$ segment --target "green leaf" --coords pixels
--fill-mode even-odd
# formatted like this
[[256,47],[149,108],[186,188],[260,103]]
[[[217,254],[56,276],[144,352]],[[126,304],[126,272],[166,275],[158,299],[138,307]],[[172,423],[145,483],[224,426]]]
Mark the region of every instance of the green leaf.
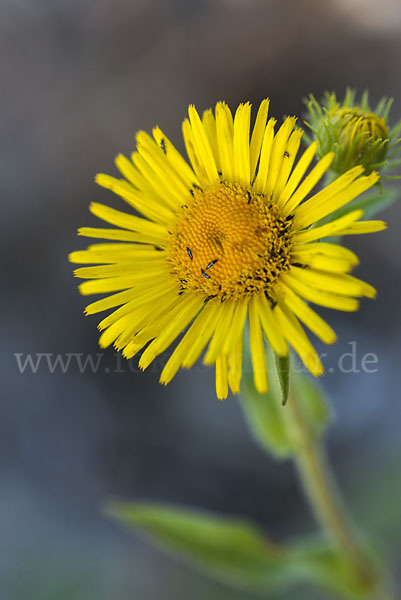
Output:
[[141,530],[166,550],[176,554],[217,578],[236,587],[256,590],[286,582],[288,578],[288,565],[285,551],[269,540],[250,522],[240,519],[227,518],[209,513],[148,503],[113,502],[106,511],[125,526]]
[[278,379],[282,400],[282,404],[284,407],[287,402],[289,393],[289,383],[290,363],[290,359],[289,355],[283,357],[281,356],[275,355],[275,363]]
[[324,393],[318,380],[304,373],[296,373],[292,384],[297,401],[300,403],[308,422],[312,432],[317,436],[321,435],[329,424],[331,419],[331,413],[330,408],[325,398]]
[[260,593],[273,588],[282,588],[307,583],[325,587],[347,598],[360,598],[366,594],[366,588],[354,575],[348,560],[342,556],[325,540],[309,540],[291,544],[287,548],[274,544],[251,522],[244,519],[228,518],[206,512],[148,503],[112,502],[106,512],[126,527],[144,532],[151,540],[168,552],[180,557],[221,582],[243,590]]
[[239,401],[251,431],[256,441],[265,449],[278,458],[282,459],[290,457],[297,452],[298,445],[294,437],[292,424],[287,415],[288,407],[283,406],[283,399],[291,386],[291,396],[287,402],[297,402],[304,415],[311,432],[318,436],[322,434],[330,419],[330,411],[318,381],[314,378],[291,367],[291,360],[283,364],[280,382],[276,357],[272,351],[267,352],[267,364],[269,375],[269,389],[267,393],[261,394],[255,389],[250,364],[249,351],[245,340],[244,349],[244,373],[241,385],[241,393]]
[[372,581],[363,581],[355,573],[349,558],[343,555],[325,539],[316,537],[317,538],[304,540],[292,545],[289,559],[294,566],[300,580],[324,587],[346,598],[372,598],[372,582],[374,577],[379,577],[376,571],[377,563],[372,559]]

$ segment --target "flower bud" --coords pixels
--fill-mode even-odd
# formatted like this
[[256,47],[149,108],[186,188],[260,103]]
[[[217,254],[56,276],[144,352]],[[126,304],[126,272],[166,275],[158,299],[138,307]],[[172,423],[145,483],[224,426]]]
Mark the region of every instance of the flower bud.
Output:
[[326,93],[321,104],[311,95],[305,102],[309,111],[305,122],[313,134],[305,137],[311,141],[319,141],[319,156],[323,156],[328,152],[335,152],[335,157],[330,170],[336,174],[341,174],[355,166],[362,165],[368,174],[374,170],[381,172],[395,166],[394,161],[389,162],[390,152],[397,145],[398,141],[394,139],[399,129],[399,125],[390,130],[387,121],[389,111],[392,103],[392,99],[382,98],[374,111],[370,107],[368,101],[368,93],[364,93],[359,104],[355,102],[355,90],[348,89],[342,103],[338,102],[335,93]]

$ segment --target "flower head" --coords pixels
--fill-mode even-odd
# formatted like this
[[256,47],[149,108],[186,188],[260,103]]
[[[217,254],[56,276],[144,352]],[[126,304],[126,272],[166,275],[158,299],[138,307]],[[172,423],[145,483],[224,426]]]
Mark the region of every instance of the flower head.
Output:
[[367,93],[363,94],[360,103],[356,103],[356,90],[348,89],[342,104],[338,101],[335,93],[326,93],[321,104],[311,95],[305,102],[308,109],[306,120],[313,134],[308,140],[316,139],[319,144],[318,155],[322,156],[331,150],[336,154],[330,169],[337,174],[341,174],[357,165],[362,165],[368,174],[374,169],[384,171],[395,166],[390,159],[396,154],[399,140],[396,139],[400,129],[400,123],[391,129],[388,124],[388,116],[393,99],[382,98],[374,110],[370,107]]
[[142,216],[119,211],[97,203],[91,205],[90,212],[115,227],[101,229],[85,227],[79,230],[80,235],[111,240],[71,254],[70,261],[97,265],[77,269],[74,275],[88,280],[80,285],[81,294],[108,294],[85,308],[87,315],[113,309],[98,325],[102,333],[99,342],[103,348],[113,343],[128,359],[143,349],[139,364],[144,369],[184,333],[162,371],[161,382],[167,384],[181,367],[190,368],[205,350],[204,363],[216,366],[216,390],[219,398],[226,398],[229,386],[234,393],[240,392],[244,327],[248,316],[251,353],[255,384],[260,393],[268,387],[264,345],[266,340],[277,354],[285,357],[291,345],[314,376],[323,374],[323,367],[301,324],[305,325],[319,338],[329,344],[335,341],[335,332],[306,302],[346,311],[355,311],[358,306],[358,297],[375,297],[372,286],[348,274],[359,261],[354,253],[340,245],[319,241],[327,236],[374,232],[386,227],[382,221],[360,221],[363,212],[357,209],[327,224],[312,228],[315,223],[351,201],[378,181],[377,173],[363,176],[363,166],[355,167],[315,194],[309,195],[336,156],[328,153],[306,174],[319,145],[315,142],[296,160],[302,134],[293,117],[287,118],[275,134],[276,119],[267,119],[269,101],[263,100],[250,136],[251,105],[240,104],[234,116],[224,102],[217,103],[214,114],[209,109],[200,117],[193,106],[189,106],[189,118],[183,122],[183,135],[191,167],[157,126],[152,137],[144,132],[137,133],[137,149],[129,159],[119,155],[115,161],[123,179],[98,174],[97,182],[120,196]]

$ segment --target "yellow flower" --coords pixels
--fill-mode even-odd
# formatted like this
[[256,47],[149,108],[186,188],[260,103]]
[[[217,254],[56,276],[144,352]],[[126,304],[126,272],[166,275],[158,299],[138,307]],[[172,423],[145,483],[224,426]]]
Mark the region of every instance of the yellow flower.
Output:
[[101,229],[85,227],[79,230],[80,235],[113,241],[92,245],[69,256],[72,262],[98,265],[76,269],[75,276],[89,280],[80,285],[81,294],[109,294],[86,307],[86,314],[115,309],[99,323],[101,348],[113,344],[129,359],[145,347],[138,365],[144,369],[184,333],[161,373],[161,383],[168,384],[180,367],[191,368],[205,349],[204,364],[216,366],[216,389],[218,398],[226,398],[229,386],[235,394],[240,388],[244,327],[248,315],[252,363],[256,388],[263,393],[268,387],[264,338],[278,355],[286,356],[290,344],[315,376],[323,374],[323,367],[301,324],[305,325],[319,338],[330,345],[336,338],[334,331],[306,302],[350,312],[358,308],[358,297],[375,297],[375,289],[348,273],[359,261],[354,253],[340,245],[319,241],[327,236],[366,233],[385,229],[383,221],[360,221],[363,211],[355,210],[327,224],[313,228],[315,223],[346,204],[376,183],[379,175],[362,176],[363,167],[355,167],[318,192],[306,199],[331,164],[334,154],[328,153],[305,175],[317,151],[317,143],[311,144],[295,163],[303,131],[295,127],[296,119],[289,116],[275,134],[275,118],[267,119],[269,100],[261,102],[250,137],[251,107],[249,103],[239,105],[234,117],[224,102],[217,103],[215,113],[208,109],[201,119],[193,106],[189,106],[189,118],[183,122],[183,135],[191,167],[157,126],[152,137],[142,131],[137,134],[137,148],[130,160],[121,155],[115,160],[123,180],[102,174],[97,176],[97,182],[120,196],[142,216],[122,212],[97,203],[90,205],[91,213],[115,227]]

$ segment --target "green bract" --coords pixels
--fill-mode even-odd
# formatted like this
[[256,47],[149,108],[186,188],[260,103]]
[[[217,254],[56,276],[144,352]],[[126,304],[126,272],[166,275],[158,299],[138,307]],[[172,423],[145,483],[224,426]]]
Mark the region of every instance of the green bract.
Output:
[[398,145],[401,140],[397,139],[401,129],[401,120],[391,129],[388,124],[388,116],[393,100],[383,97],[373,110],[369,104],[367,91],[363,93],[359,103],[356,99],[356,91],[348,88],[342,102],[338,101],[335,93],[326,92],[320,104],[312,94],[305,101],[308,111],[305,121],[311,132],[306,138],[310,142],[317,140],[319,144],[318,154],[322,156],[329,152],[335,152],[335,158],[331,166],[331,171],[337,175],[345,172],[355,166],[362,165],[367,173],[377,170],[382,175],[400,164],[400,161],[395,158],[398,151]]

